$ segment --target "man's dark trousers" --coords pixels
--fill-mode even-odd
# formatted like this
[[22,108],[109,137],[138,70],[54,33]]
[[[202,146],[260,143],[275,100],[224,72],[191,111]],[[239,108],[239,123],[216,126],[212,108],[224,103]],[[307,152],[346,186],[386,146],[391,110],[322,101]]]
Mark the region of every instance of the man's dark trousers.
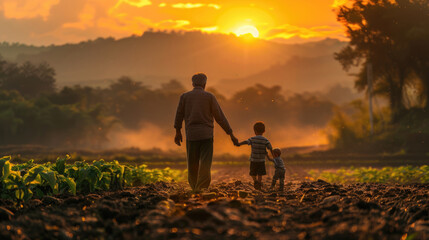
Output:
[[213,153],[213,138],[209,139],[193,141],[186,141],[187,154],[188,174],[188,181],[193,191],[198,191],[204,188],[208,188],[210,184],[211,180],[211,168]]

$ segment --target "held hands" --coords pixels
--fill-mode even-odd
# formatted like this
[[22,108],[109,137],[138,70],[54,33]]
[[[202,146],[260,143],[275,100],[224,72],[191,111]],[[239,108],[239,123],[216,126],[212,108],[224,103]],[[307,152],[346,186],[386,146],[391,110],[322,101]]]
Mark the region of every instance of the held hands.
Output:
[[239,146],[239,143],[237,138],[232,134],[230,136],[231,140],[235,146]]

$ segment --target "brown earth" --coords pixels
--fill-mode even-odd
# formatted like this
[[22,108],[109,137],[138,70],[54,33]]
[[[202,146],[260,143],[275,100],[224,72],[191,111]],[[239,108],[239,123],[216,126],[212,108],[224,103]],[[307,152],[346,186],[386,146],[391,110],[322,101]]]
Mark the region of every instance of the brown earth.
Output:
[[[216,177],[209,191],[201,194],[191,194],[185,183],[157,183],[116,191],[74,196],[64,195],[32,200],[18,207],[11,202],[0,200],[0,239],[218,239],[405,239],[410,236],[415,236],[407,239],[429,239],[429,185],[363,184],[359,183],[347,185],[330,184],[320,180],[315,182],[295,181],[288,181],[284,192],[262,191],[254,190],[247,178],[240,180],[234,180],[226,174],[222,179]],[[265,190],[268,184],[268,177],[265,182]]]

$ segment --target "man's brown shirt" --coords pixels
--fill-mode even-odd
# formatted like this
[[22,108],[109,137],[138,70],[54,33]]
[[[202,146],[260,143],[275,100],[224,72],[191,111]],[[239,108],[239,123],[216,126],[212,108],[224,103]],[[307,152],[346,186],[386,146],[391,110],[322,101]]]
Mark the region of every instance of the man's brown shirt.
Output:
[[179,104],[177,109],[174,127],[177,129],[181,129],[183,120],[185,120],[186,137],[188,141],[195,141],[213,138],[214,118],[227,134],[231,134],[232,130],[214,95],[206,91],[201,87],[196,87],[192,90],[181,95]]

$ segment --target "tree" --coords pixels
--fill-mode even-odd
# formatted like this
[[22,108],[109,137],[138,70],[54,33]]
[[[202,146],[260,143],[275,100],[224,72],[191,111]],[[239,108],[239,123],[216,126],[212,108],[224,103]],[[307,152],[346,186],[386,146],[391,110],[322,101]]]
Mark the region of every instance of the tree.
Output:
[[416,38],[416,27],[420,33],[428,25],[429,19],[428,2],[421,0],[372,0],[366,1],[356,0],[351,7],[345,6],[340,7],[338,11],[338,20],[347,28],[346,33],[350,40],[349,44],[339,52],[335,54],[335,58],[340,61],[346,71],[352,66],[361,66],[355,86],[361,90],[367,89],[366,68],[366,63],[373,64],[375,93],[388,97],[392,114],[393,121],[397,121],[404,110],[403,95],[405,86],[410,83],[414,73],[421,77],[425,75],[425,66],[429,55],[420,53],[410,42],[410,37],[419,42],[422,49],[427,49],[427,39],[425,43],[421,34]]
[[423,86],[421,94],[422,98],[425,99],[425,107],[426,111],[429,111],[429,2],[426,0],[414,0],[413,3],[407,6],[406,10],[412,12],[408,15],[412,16],[407,20],[412,22],[412,27],[405,32],[412,56],[412,62],[415,73],[421,81]]
[[2,61],[0,64],[0,85],[2,89],[7,90],[15,90],[21,93],[24,97],[33,98],[38,96],[44,93],[53,93],[55,90],[55,70],[46,63],[42,63],[38,65],[35,65],[29,62],[26,62],[21,65],[13,63],[9,63]]

